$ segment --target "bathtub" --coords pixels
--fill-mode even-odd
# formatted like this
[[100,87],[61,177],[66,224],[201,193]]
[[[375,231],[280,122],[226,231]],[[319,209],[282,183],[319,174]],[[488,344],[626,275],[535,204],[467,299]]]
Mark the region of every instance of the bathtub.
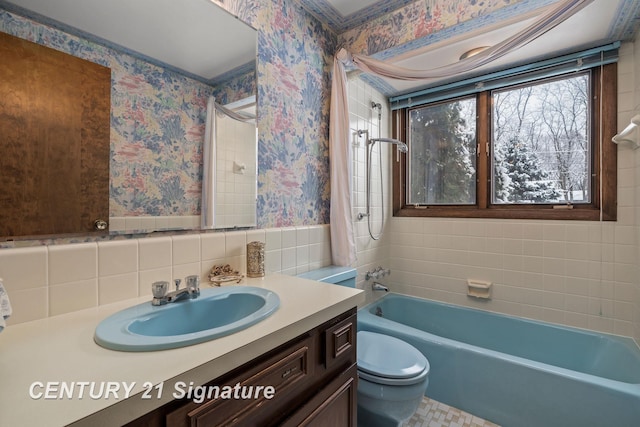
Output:
[[366,330],[395,336],[415,346],[428,358],[431,368],[426,396],[506,427],[640,426],[640,350],[633,340],[625,338],[539,322],[390,293],[378,301],[360,309],[358,313],[358,330]]

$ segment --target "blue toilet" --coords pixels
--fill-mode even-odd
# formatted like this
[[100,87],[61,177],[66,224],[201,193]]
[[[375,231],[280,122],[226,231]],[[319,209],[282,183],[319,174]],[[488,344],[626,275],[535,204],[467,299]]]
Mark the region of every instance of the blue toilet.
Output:
[[[358,331],[357,337],[358,393],[358,425],[370,427],[399,426],[414,414],[423,398],[428,385],[429,362],[419,350],[404,341],[387,335],[366,331]],[[329,266],[298,275],[308,279],[345,286],[355,287],[356,270],[349,267]]]

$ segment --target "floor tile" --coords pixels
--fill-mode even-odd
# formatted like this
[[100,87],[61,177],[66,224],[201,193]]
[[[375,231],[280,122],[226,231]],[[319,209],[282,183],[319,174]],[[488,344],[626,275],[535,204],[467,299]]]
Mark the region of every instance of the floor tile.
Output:
[[425,397],[413,417],[403,424],[403,427],[499,427],[498,425],[485,420],[450,406]]

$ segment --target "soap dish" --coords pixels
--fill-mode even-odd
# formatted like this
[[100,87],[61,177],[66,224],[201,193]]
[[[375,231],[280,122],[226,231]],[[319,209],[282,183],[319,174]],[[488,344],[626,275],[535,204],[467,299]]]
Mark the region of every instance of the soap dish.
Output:
[[213,267],[209,275],[209,279],[210,283],[216,286],[220,286],[224,283],[233,282],[240,283],[244,277],[239,271],[235,270],[228,264],[224,265],[218,265]]
[[475,298],[484,299],[491,299],[491,287],[492,283],[488,281],[484,281],[468,279],[467,281],[468,287],[467,295]]

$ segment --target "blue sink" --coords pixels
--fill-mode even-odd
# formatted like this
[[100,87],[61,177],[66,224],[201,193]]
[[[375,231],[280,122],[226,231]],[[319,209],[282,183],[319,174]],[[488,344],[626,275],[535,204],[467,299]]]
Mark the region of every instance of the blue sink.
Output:
[[188,299],[160,306],[153,306],[150,301],[118,312],[105,319],[97,326],[94,338],[96,343],[105,348],[123,351],[154,351],[182,347],[208,341],[240,331],[259,322],[272,314],[278,309],[280,302],[278,295],[271,291],[261,288],[246,286],[230,286],[230,287],[202,289],[199,297],[195,299]]

